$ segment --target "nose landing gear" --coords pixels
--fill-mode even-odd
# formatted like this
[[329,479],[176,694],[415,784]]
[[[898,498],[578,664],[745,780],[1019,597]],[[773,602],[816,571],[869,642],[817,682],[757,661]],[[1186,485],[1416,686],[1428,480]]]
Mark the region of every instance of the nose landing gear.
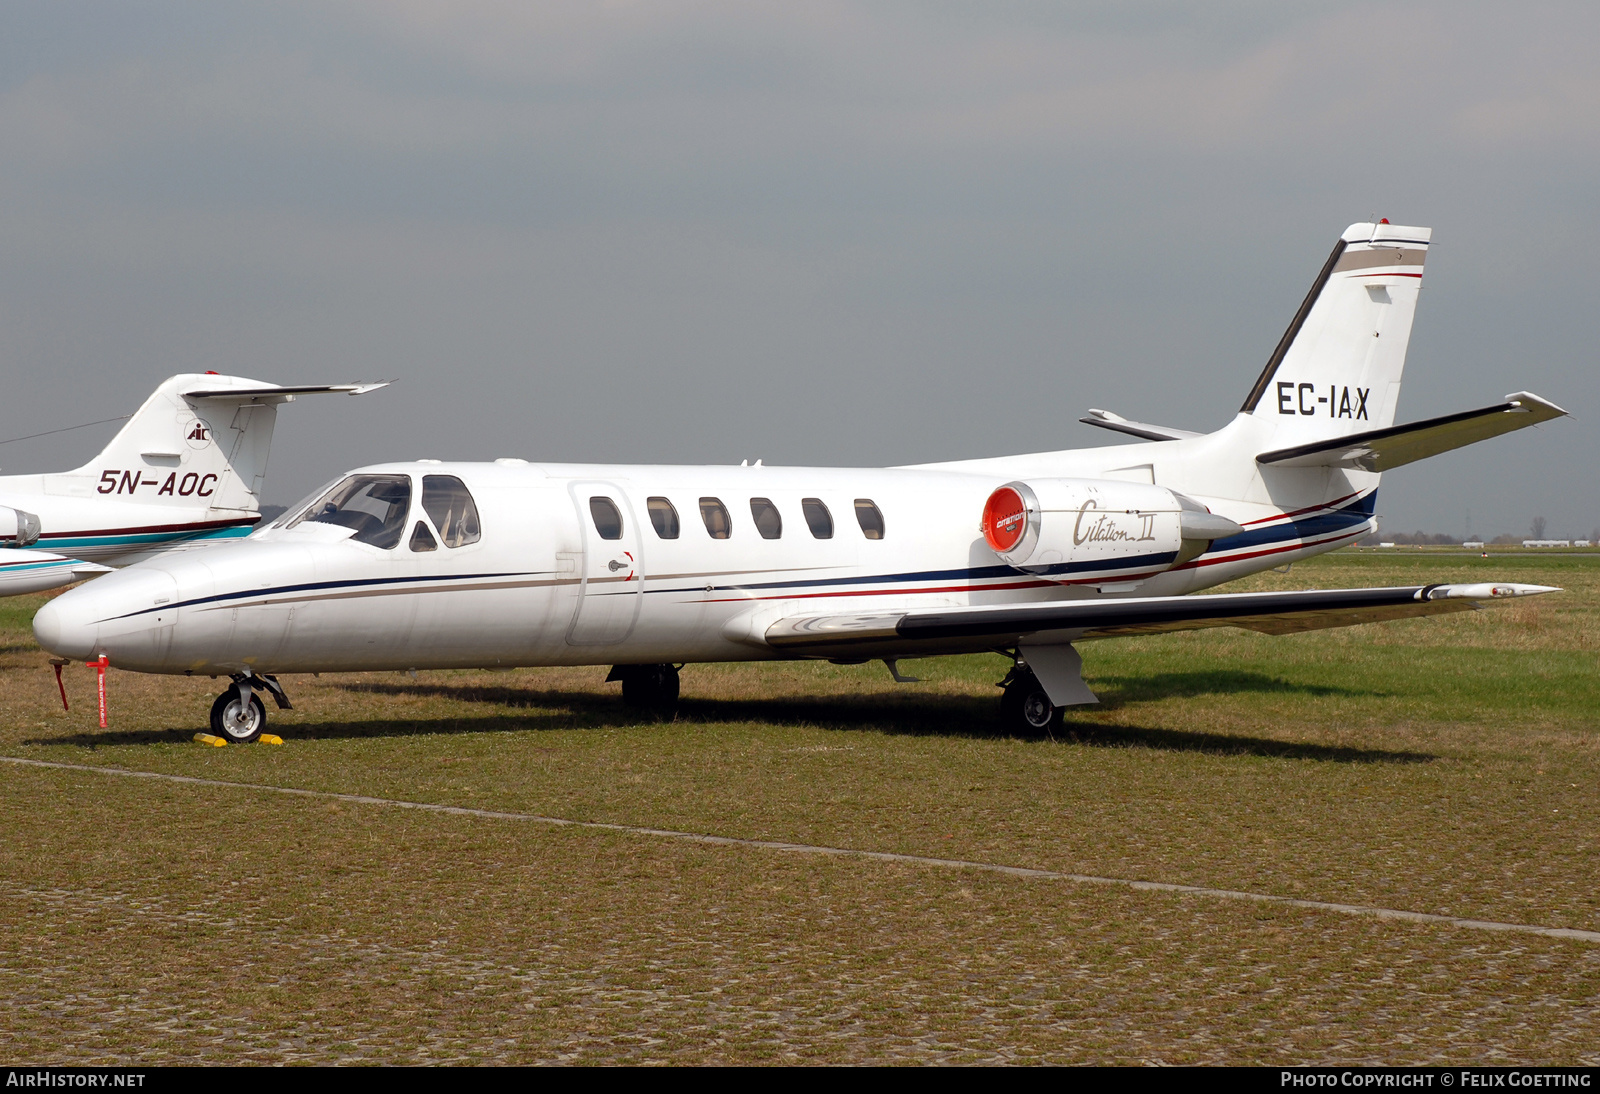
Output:
[[679,677],[678,666],[663,664],[659,665],[618,665],[613,667],[606,682],[621,681],[623,700],[627,705],[650,711],[661,716],[669,717],[676,711],[679,695]]
[[232,678],[234,683],[215,700],[210,711],[210,727],[215,734],[232,743],[249,743],[258,739],[266,727],[267,715],[259,691],[270,693],[279,709],[292,709],[292,704],[275,676],[236,674]]

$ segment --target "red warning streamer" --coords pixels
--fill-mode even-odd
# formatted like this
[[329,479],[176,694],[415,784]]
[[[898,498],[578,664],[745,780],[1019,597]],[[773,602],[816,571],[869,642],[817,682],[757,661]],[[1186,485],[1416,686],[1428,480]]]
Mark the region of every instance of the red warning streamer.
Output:
[[87,667],[93,667],[97,669],[98,700],[99,708],[99,728],[107,728],[106,669],[109,663],[108,655],[102,654],[97,661],[85,663]]

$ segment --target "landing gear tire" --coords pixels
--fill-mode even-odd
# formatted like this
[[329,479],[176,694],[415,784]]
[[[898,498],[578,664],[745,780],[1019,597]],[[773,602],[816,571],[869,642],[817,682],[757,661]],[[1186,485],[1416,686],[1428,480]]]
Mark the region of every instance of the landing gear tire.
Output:
[[1001,702],[1002,719],[1007,730],[1028,737],[1051,735],[1061,720],[1061,708],[1054,706],[1045,690],[1031,671],[1023,667],[1013,672],[1004,685]]
[[267,721],[267,715],[259,694],[253,691],[248,706],[242,703],[239,688],[232,685],[214,701],[210,714],[210,723],[213,733],[232,743],[250,743],[258,739],[265,728]]
[[666,716],[675,712],[678,703],[680,686],[678,669],[672,664],[656,665],[618,666],[613,672],[621,678],[623,700],[627,705]]

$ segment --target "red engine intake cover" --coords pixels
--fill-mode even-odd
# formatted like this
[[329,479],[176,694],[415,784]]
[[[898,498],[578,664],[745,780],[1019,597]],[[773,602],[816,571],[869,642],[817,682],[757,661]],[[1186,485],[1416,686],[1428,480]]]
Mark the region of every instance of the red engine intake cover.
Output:
[[1027,529],[1027,510],[1025,501],[1017,491],[1009,487],[1001,487],[994,491],[985,503],[982,520],[983,534],[990,547],[1000,554],[1009,551],[1017,546]]

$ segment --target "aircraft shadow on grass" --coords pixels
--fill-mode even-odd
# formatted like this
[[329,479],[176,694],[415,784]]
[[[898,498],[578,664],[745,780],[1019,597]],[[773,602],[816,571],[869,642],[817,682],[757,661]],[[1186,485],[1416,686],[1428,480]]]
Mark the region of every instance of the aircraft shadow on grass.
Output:
[[[1258,672],[1212,671],[1096,679],[1103,705],[1075,712],[1057,733],[1057,740],[1093,747],[1144,747],[1162,750],[1343,762],[1392,763],[1428,762],[1435,757],[1425,753],[1315,744],[1225,733],[1101,723],[1092,719],[1096,713],[1118,709],[1132,702],[1238,693],[1296,694],[1359,697],[1383,695],[1369,690],[1293,683]],[[285,730],[294,738],[323,740],[638,726],[653,716],[625,706],[617,695],[578,690],[546,690],[497,686],[418,683],[368,683],[339,685],[345,691],[372,695],[437,698],[509,708],[499,712],[465,716],[406,719],[391,718],[299,724]],[[888,694],[785,698],[723,699],[684,698],[676,720],[714,724],[749,722],[808,725],[839,731],[869,730],[897,735],[996,738],[994,698],[901,692]],[[190,738],[192,727],[165,730],[93,732],[27,739],[28,744],[88,747],[169,743]]]
[[1146,702],[1164,699],[1250,693],[1344,697],[1349,698],[1388,698],[1390,693],[1365,688],[1299,683],[1258,672],[1231,670],[1196,671],[1094,678],[1093,684],[1104,709],[1116,709],[1130,702]]
[[[637,726],[651,717],[624,705],[616,695],[586,691],[522,689],[503,686],[373,683],[342,685],[345,691],[387,696],[432,697],[512,708],[495,715],[403,721],[383,719],[295,726],[294,736],[315,739],[400,736],[427,734]],[[760,722],[809,725],[841,731],[868,730],[898,735],[996,738],[995,700],[980,697],[901,693],[885,695],[752,699],[683,699],[677,720],[704,723]],[[1391,763],[1429,762],[1436,757],[1428,753],[1318,744],[1223,733],[1097,723],[1075,717],[1057,735],[1093,747],[1145,747],[1163,750],[1344,762]],[[1316,685],[1298,685],[1255,672],[1174,673],[1134,680],[1139,698],[1146,697],[1148,681],[1158,682],[1149,698],[1251,691],[1371,697],[1382,693]],[[1105,709],[1114,709],[1132,698],[1127,692],[1111,691]]]

